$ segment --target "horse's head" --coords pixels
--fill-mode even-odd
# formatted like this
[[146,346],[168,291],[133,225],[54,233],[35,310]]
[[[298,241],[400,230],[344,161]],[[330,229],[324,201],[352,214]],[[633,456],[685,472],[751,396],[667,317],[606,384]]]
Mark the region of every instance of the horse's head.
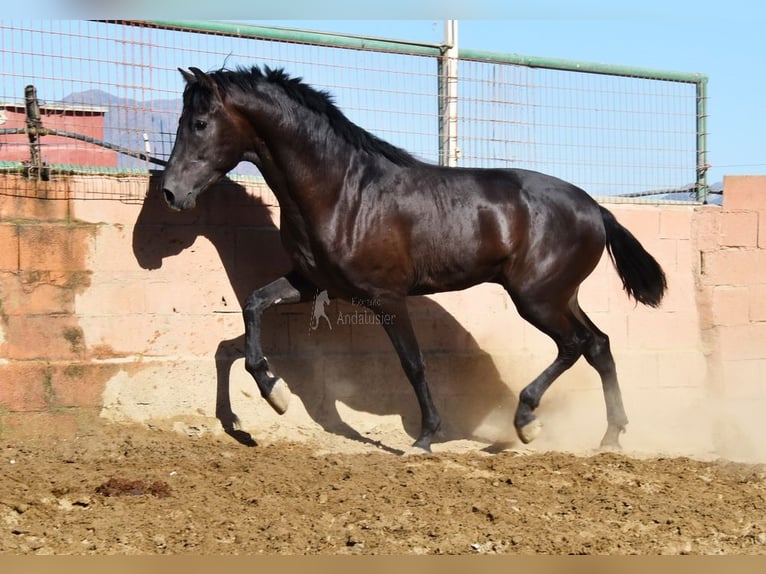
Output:
[[227,106],[220,88],[214,78],[193,66],[189,71],[179,69],[186,82],[183,99],[183,109],[179,122],[174,146],[163,175],[163,191],[166,202],[174,210],[194,208],[198,194],[222,177],[240,162],[244,154],[243,121],[231,106]]

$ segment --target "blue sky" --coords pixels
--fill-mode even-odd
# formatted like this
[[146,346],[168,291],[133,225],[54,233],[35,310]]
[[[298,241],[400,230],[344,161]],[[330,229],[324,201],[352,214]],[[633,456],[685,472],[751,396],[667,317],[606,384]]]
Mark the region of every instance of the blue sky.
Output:
[[[725,174],[766,174],[766,103],[766,74],[763,70],[766,57],[766,4],[752,0],[729,0],[725,2],[678,0],[645,0],[630,2],[599,0],[572,1],[558,0],[387,0],[383,3],[361,0],[281,0],[224,0],[192,3],[182,0],[34,0],[15,6],[26,13],[85,18],[128,17],[142,19],[214,19],[247,20],[272,25],[435,42],[441,42],[445,18],[459,19],[459,44],[465,48],[702,73],[709,77],[708,161],[712,164],[708,182],[719,182]],[[12,3],[8,17],[25,16],[15,13]]]

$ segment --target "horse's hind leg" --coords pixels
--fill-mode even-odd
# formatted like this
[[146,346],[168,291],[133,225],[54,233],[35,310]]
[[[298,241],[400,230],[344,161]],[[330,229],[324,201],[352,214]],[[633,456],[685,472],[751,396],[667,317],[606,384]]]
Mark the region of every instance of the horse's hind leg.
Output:
[[316,288],[296,273],[291,273],[264,286],[255,290],[245,302],[243,313],[245,325],[245,368],[253,376],[264,398],[280,415],[286,412],[291,395],[289,389],[284,381],[272,373],[261,346],[261,320],[263,312],[272,305],[294,303],[309,300],[316,294]]
[[575,300],[573,304],[573,310],[580,321],[587,326],[593,336],[583,353],[589,364],[593,366],[601,378],[606,407],[608,427],[601,443],[601,447],[612,448],[620,448],[619,441],[619,434],[624,431],[628,421],[623,404],[617,377],[615,363],[612,355],[608,336],[599,330],[581,309]]
[[441,420],[431,397],[425,374],[425,364],[411,322],[405,300],[382,301],[380,305],[370,305],[370,309],[374,312],[385,329],[400,359],[401,364],[416,394],[421,413],[421,429],[420,434],[413,446],[430,452],[432,439],[441,426]]
[[514,297],[518,309],[522,317],[553,339],[558,349],[556,360],[521,391],[513,424],[521,441],[526,444],[535,439],[539,434],[542,426],[532,412],[537,408],[544,393],[557,378],[577,361],[590,341],[591,336],[589,330],[578,321],[566,304],[526,300]]

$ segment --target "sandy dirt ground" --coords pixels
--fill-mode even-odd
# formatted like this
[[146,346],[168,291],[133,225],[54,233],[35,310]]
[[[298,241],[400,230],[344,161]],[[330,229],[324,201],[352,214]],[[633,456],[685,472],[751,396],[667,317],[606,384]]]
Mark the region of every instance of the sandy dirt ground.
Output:
[[67,439],[3,439],[0,448],[0,552],[8,554],[465,554],[766,554],[766,469],[764,465],[673,457],[639,457],[616,453],[575,454],[509,450],[462,442],[438,445],[433,454],[404,456],[322,432],[297,442],[262,440],[249,448],[224,434],[208,434],[195,438],[176,432],[105,422]]

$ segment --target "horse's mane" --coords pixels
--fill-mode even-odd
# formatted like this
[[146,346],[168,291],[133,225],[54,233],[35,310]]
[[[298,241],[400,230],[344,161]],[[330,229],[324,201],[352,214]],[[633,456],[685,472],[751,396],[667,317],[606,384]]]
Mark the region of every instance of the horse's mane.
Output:
[[[288,97],[302,106],[324,117],[333,131],[340,137],[357,148],[369,153],[381,155],[397,165],[406,166],[414,165],[418,160],[407,151],[391,144],[358,126],[346,117],[335,104],[332,95],[325,91],[317,89],[303,82],[301,77],[290,77],[282,68],[272,69],[267,66],[262,69],[256,66],[249,68],[239,67],[235,70],[221,69],[208,74],[223,93],[233,88],[246,92],[251,91],[261,82],[267,82],[279,86]],[[210,98],[207,90],[196,90],[194,105],[209,105],[209,101],[200,100],[196,98]]]

